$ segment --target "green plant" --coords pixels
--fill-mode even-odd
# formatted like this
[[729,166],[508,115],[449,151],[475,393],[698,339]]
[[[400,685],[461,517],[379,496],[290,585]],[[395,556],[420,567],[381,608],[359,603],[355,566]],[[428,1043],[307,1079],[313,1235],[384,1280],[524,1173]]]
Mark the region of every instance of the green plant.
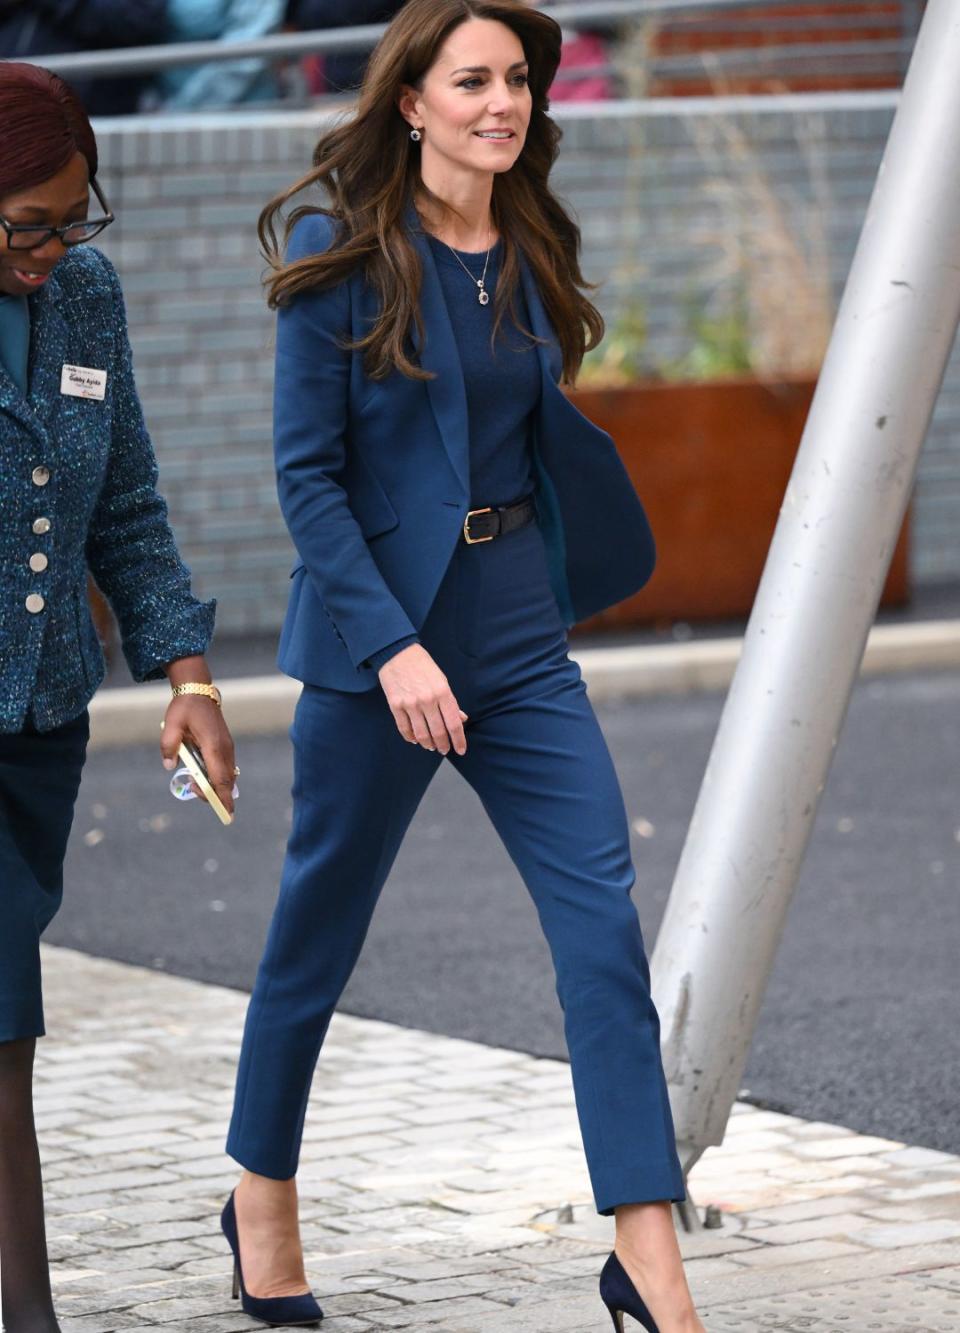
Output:
[[617,387],[645,379],[658,378],[658,371],[648,354],[648,325],[645,307],[639,299],[634,298],[609,328],[600,347],[587,354],[582,365],[578,383],[585,387]]
[[[610,320],[604,344],[585,360],[580,380],[585,386],[612,387],[646,379],[710,379],[752,374],[766,379],[817,375],[829,338],[834,315],[829,240],[826,223],[831,208],[825,152],[826,130],[820,118],[810,114],[793,122],[805,169],[801,180],[786,186],[772,180],[760,150],[735,116],[708,113],[683,119],[705,169],[700,204],[676,220],[690,247],[692,279],[681,328],[673,330],[670,356],[658,354],[649,337],[644,294],[648,268],[639,238],[658,233],[646,212],[649,161],[646,149],[647,120],[641,115],[626,122],[621,257],[609,279],[617,291],[626,293],[620,313]],[[620,66],[628,96],[638,99],[648,96],[655,23],[646,22],[625,33],[620,50]],[[714,70],[716,92],[726,91]]]
[[675,361],[662,363],[661,371],[664,378],[674,380],[716,379],[749,374],[755,370],[746,290],[741,286],[735,289],[731,298],[717,311],[711,310],[709,298],[702,294],[695,294],[687,298],[686,327],[689,345],[685,353]]
[[748,374],[754,370],[751,354],[750,326],[745,293],[741,292],[733,304],[715,311],[706,296],[696,293],[687,297],[685,325],[688,345],[682,356],[671,361],[657,359],[650,351],[647,319],[643,305],[636,298],[610,327],[600,347],[585,357],[578,383],[583,388],[616,388],[646,380],[699,380],[723,378]]

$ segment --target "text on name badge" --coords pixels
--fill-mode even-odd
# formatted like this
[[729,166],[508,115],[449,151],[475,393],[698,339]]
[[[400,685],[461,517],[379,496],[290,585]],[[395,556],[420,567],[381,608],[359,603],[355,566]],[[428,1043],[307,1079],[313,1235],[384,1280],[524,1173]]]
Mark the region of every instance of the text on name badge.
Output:
[[102,401],[106,396],[107,371],[73,365],[63,364],[60,389],[60,394]]

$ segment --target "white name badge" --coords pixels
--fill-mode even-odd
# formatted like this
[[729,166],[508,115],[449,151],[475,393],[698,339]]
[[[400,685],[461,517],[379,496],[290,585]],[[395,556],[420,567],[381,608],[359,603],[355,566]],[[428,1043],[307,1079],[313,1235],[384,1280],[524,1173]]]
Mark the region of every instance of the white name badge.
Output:
[[106,391],[107,371],[65,364],[62,369],[60,390],[61,394],[100,401],[104,400]]

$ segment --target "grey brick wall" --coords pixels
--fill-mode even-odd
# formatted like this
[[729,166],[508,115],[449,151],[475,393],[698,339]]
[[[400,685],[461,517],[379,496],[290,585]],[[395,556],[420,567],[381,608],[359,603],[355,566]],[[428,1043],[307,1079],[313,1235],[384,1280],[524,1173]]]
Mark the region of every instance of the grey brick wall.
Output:
[[[275,499],[271,452],[272,319],[262,298],[255,224],[261,204],[308,168],[320,118],[303,112],[101,121],[102,182],[119,218],[103,245],[120,269],[129,312],[138,379],[177,533],[201,594],[220,598],[220,632],[273,630],[283,618],[291,551]],[[555,181],[582,221],[586,274],[602,284],[597,299],[609,320],[639,293],[649,319],[651,355],[664,360],[683,348],[685,300],[698,288],[728,281],[731,259],[730,199],[754,188],[757,165],[804,243],[823,220],[833,287],[838,290],[852,253],[892,114],[890,100],[880,95],[857,110],[828,97],[816,111],[734,115],[721,123],[705,109],[656,105],[598,117],[578,108],[564,116],[565,144]],[[954,358],[924,457],[915,500],[914,580],[926,583],[956,579],[960,571],[960,362]],[[729,124],[747,164],[714,155],[717,138],[730,142]],[[789,338],[795,294],[783,289],[774,303]]]

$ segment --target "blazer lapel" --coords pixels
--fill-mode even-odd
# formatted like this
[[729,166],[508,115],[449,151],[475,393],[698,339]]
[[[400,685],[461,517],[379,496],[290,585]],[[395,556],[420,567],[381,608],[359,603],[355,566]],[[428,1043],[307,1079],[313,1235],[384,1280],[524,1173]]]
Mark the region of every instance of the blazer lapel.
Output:
[[0,366],[0,411],[13,419],[23,428],[35,433],[37,423],[26,399],[20,390],[19,385],[15,383],[4,367]]
[[59,307],[61,289],[54,273],[37,296],[32,308],[31,363],[28,397],[30,406],[39,418],[48,418],[58,402],[62,369],[66,356],[68,329]]
[[562,370],[562,358],[554,329],[549,319],[538,289],[533,273],[525,256],[520,252],[519,259],[522,288],[530,317],[532,332],[541,340],[537,345],[545,386],[549,383],[555,386],[559,381]]
[[439,430],[457,476],[468,496],[470,484],[468,415],[464,380],[455,337],[431,249],[414,207],[410,205],[406,216],[411,238],[421,258],[422,272],[421,307],[424,329],[422,344],[414,331],[414,342],[422,368],[433,375],[426,387]]
[[[435,376],[427,382],[428,394],[441,436],[464,490],[469,494],[469,429],[465,386],[455,338],[432,252],[415,208],[411,203],[405,215],[411,238],[421,258],[422,274],[421,307],[425,332],[421,346],[414,331],[414,340],[421,366]],[[556,389],[563,368],[560,348],[528,262],[521,252],[519,258],[521,281],[533,332],[540,341],[537,346],[544,388]]]

